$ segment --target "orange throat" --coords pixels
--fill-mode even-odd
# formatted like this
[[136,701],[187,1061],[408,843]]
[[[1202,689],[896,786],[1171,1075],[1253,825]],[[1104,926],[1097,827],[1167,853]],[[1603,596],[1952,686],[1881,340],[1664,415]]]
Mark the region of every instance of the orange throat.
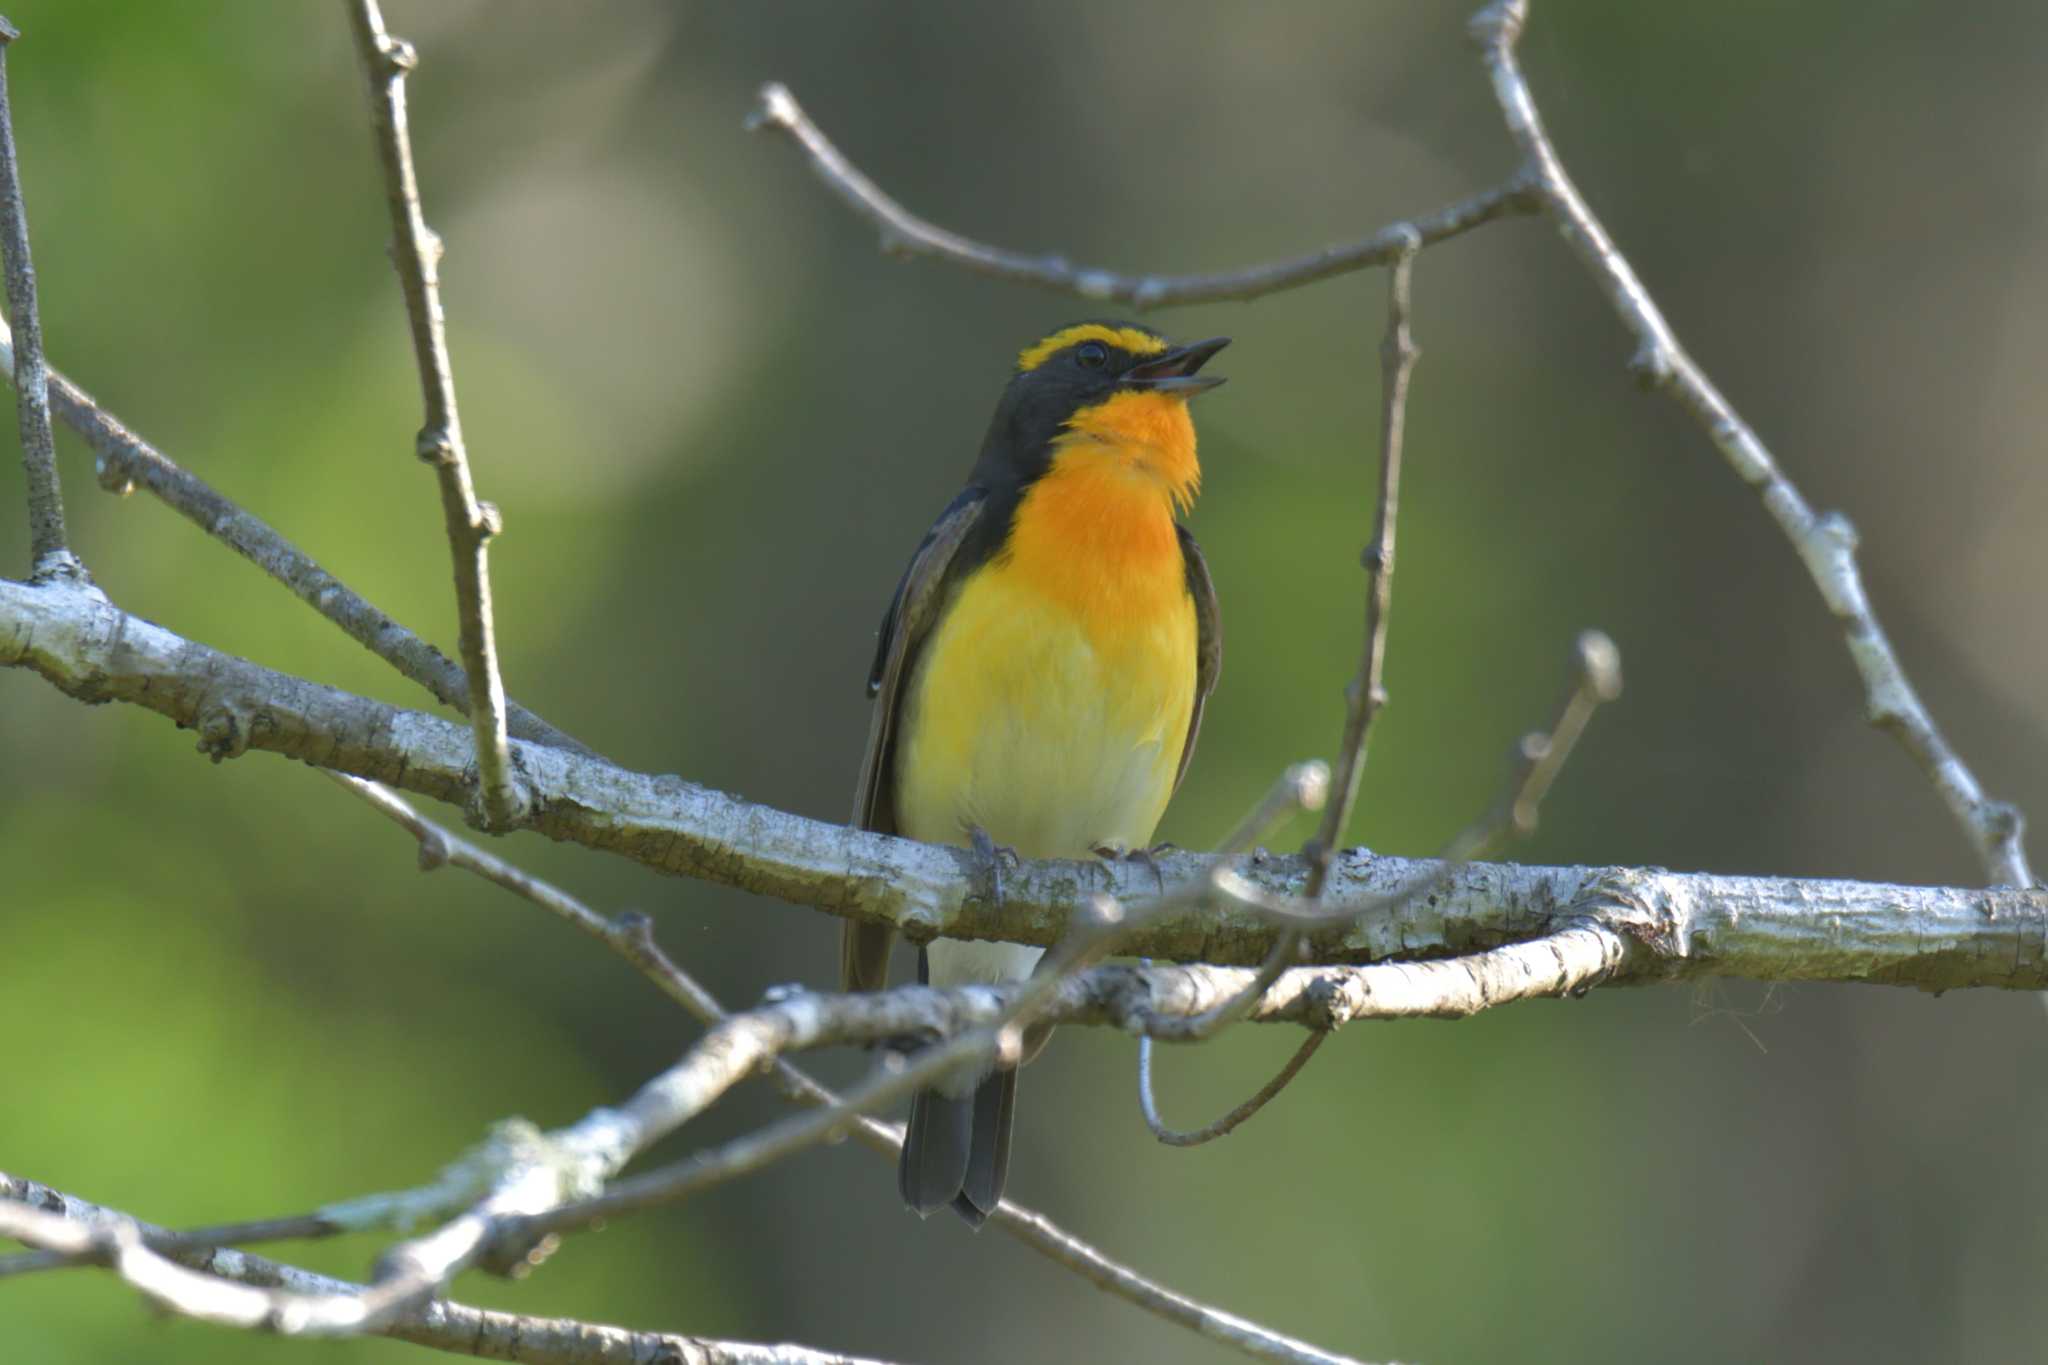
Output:
[[1185,570],[1173,518],[1191,505],[1201,481],[1193,428],[1184,399],[1157,394],[1123,393],[1077,414],[1056,442],[1051,468],[1032,484],[1018,510],[1007,548],[1008,567],[1077,614],[1093,634],[1113,637],[1178,609],[1186,592]]

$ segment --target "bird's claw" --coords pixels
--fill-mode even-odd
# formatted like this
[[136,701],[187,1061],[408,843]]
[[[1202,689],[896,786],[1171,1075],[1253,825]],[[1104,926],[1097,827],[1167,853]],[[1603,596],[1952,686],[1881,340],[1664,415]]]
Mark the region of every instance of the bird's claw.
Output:
[[1139,864],[1148,869],[1154,877],[1159,894],[1164,897],[1165,891],[1163,872],[1158,862],[1158,855],[1178,850],[1174,844],[1162,842],[1145,849],[1132,849],[1116,844],[1102,843],[1091,846],[1091,851],[1098,857],[1109,862],[1126,862]]
[[982,860],[990,885],[991,904],[999,910],[1004,903],[1003,866],[1006,861],[1013,870],[1021,865],[1021,859],[1016,849],[996,843],[986,830],[976,825],[969,830],[971,846],[978,858]]

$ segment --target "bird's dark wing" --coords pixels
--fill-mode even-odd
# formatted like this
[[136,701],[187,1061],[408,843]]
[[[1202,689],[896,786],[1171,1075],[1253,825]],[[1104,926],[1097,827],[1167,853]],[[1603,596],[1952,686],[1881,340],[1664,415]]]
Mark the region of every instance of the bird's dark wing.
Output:
[[1206,562],[1194,537],[1183,525],[1176,528],[1184,561],[1187,586],[1195,607],[1198,634],[1197,638],[1196,685],[1192,711],[1175,779],[1176,790],[1186,772],[1194,752],[1206,702],[1216,685],[1222,661],[1223,643],[1219,609],[1213,583]]
[[[894,745],[905,690],[917,656],[953,587],[989,557],[1003,530],[985,512],[990,503],[983,489],[971,486],[952,501],[920,543],[883,618],[867,691],[875,699],[866,750],[861,767],[852,821],[857,827],[884,833],[896,833]],[[888,926],[847,921],[842,936],[842,988],[871,992],[885,987],[893,931]]]

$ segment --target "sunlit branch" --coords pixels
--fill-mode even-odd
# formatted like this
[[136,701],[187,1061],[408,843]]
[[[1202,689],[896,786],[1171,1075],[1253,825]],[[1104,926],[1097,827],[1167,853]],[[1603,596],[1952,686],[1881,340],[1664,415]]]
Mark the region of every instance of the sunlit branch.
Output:
[[[1438,875],[1437,863],[1340,852],[1322,902],[1330,917],[1306,937],[1311,962],[1367,962],[1393,955],[1463,953],[1543,930],[1591,884],[1623,878],[1653,926],[1653,951],[1630,964],[1628,980],[1721,974],[1765,980],[1864,980],[1941,990],[1973,985],[2036,989],[2048,986],[2048,891],[1897,886],[1843,881],[1474,863],[1454,871],[1430,897],[1400,913],[1381,913],[1415,878]],[[776,810],[675,778],[644,775],[565,751],[524,743],[515,746],[540,804],[532,826],[548,836],[623,855],[656,870],[727,885],[840,915],[890,923],[920,939],[936,934],[1049,945],[1101,895],[1112,896],[1135,915],[1161,897],[1211,896],[1219,865],[1213,856],[1166,852],[1152,866],[1027,860],[1005,873],[1003,906],[986,901],[986,880],[962,850],[862,832]],[[28,585],[0,579],[0,665],[29,668],[78,699],[135,703],[199,731],[218,752],[266,750],[460,804],[470,792],[471,738],[461,726],[275,672],[184,639],[114,606],[92,588],[60,580]],[[1162,959],[1239,964],[1263,961],[1276,937],[1274,914],[1231,899],[1143,925],[1121,951]],[[1284,907],[1306,885],[1303,859],[1256,855],[1229,863],[1237,884]]]

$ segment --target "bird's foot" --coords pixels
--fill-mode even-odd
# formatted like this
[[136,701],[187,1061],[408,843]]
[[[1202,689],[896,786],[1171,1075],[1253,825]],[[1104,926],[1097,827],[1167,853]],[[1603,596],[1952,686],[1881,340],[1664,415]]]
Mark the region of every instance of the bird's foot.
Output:
[[1158,863],[1159,855],[1178,850],[1176,845],[1163,842],[1144,849],[1131,849],[1119,844],[1099,843],[1091,846],[1091,851],[1098,857],[1109,862],[1126,862],[1139,864],[1148,869],[1154,877],[1159,894],[1163,896],[1165,892],[1163,872]]
[[1017,849],[996,843],[986,830],[977,825],[970,827],[969,834],[972,849],[982,862],[990,890],[990,903],[999,910],[1004,902],[1003,868],[1006,862],[1013,870],[1022,864]]

